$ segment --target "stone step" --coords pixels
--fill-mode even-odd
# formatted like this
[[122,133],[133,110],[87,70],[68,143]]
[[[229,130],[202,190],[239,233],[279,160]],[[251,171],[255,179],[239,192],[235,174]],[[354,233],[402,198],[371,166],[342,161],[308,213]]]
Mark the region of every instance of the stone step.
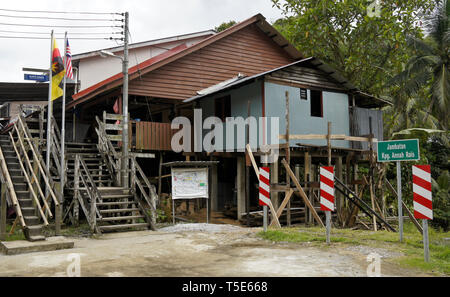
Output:
[[130,216],[126,216],[110,217],[102,217],[99,221],[107,222],[112,221],[119,221],[128,220],[144,218],[144,216],[142,215],[134,215]]
[[32,199],[26,198],[20,198],[18,199],[20,207],[23,208],[32,208],[33,206],[33,204]]
[[115,202],[100,202],[96,204],[97,206],[98,207],[107,206],[111,206],[128,205],[133,204],[136,202],[134,201],[117,201]]
[[145,229],[149,228],[147,223],[136,223],[134,224],[129,224],[115,225],[111,225],[99,226],[97,227],[101,230],[99,231],[112,231],[128,229],[132,229],[137,228],[142,229],[146,228]]
[[138,208],[125,208],[121,209],[109,209],[99,210],[99,213],[102,214],[119,213],[129,212],[140,211],[140,209]]
[[133,195],[129,194],[115,194],[117,195],[109,194],[105,194],[105,195],[100,193],[100,194],[102,197],[102,199],[111,199],[115,200],[116,199],[120,199],[133,198]]

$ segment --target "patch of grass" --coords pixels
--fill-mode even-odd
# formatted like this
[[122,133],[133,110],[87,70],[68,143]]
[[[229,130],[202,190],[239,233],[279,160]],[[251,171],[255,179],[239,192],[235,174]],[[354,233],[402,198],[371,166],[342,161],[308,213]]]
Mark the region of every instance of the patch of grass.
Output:
[[5,242],[6,241],[7,241],[25,240],[26,239],[24,234],[20,226],[16,226],[13,233],[10,235],[8,235],[10,232],[12,228],[12,225],[7,225],[6,228],[7,233]]
[[[333,228],[331,232],[331,242],[352,245],[363,245],[372,247],[383,248],[402,253],[406,256],[393,259],[394,261],[401,265],[420,269],[426,272],[433,272],[450,275],[450,243],[447,238],[450,238],[450,232],[445,232],[431,228],[429,229],[430,247],[430,263],[424,262],[422,236],[411,222],[405,222],[404,227],[404,238],[403,243],[399,243],[399,234],[394,232],[361,230],[339,229]],[[284,228],[280,230],[270,229],[266,232],[259,232],[257,235],[264,239],[276,242],[311,243],[320,246],[326,241],[324,229],[319,227],[303,227],[299,228]]]

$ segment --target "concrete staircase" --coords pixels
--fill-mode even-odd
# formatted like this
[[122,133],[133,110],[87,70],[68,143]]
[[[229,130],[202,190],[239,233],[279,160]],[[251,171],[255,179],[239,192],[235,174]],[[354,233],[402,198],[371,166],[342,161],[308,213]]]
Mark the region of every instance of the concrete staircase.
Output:
[[45,236],[43,236],[43,225],[37,215],[37,211],[31,198],[31,194],[22,171],[20,167],[18,158],[11,143],[9,135],[0,135],[0,145],[4,155],[9,174],[10,175],[19,204],[21,210],[25,221],[26,227],[24,229],[24,233],[27,240],[34,241],[45,240]]

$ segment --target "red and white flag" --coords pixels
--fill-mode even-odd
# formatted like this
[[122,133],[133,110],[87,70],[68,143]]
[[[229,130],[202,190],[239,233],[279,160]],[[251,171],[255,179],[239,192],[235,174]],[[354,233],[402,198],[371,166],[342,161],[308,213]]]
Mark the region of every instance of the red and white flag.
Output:
[[66,77],[71,79],[73,80],[72,60],[71,50],[70,48],[68,39],[67,38],[66,45],[66,57],[65,61]]
[[413,193],[414,215],[416,219],[422,219],[431,220],[433,219],[432,202],[432,194],[431,173],[431,169],[430,165],[415,165],[412,167],[413,179]]
[[262,206],[268,206],[270,203],[270,168],[268,167],[260,167],[259,184],[259,204]]
[[334,211],[334,168],[330,166],[326,167],[320,167],[320,203],[322,211]]

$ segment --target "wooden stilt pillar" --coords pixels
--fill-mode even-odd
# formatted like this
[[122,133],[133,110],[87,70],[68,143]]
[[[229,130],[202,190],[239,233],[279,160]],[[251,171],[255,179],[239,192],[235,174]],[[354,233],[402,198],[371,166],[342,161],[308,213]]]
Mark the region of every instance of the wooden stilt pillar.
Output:
[[[218,211],[219,207],[218,194],[218,170],[217,165],[213,165],[210,167],[211,173],[211,210],[214,211]],[[211,162],[215,159],[211,158]]]
[[6,228],[6,224],[7,208],[6,197],[6,193],[7,187],[6,189],[6,184],[2,183],[1,185],[0,204],[0,241],[6,240],[6,233],[7,235]]
[[[306,186],[307,184],[308,197],[310,200],[311,204],[313,204],[311,186],[308,184],[311,180],[311,158],[309,152],[305,152],[304,159],[304,181]],[[309,220],[308,218],[311,216],[309,210],[306,206],[305,208],[305,225],[308,224]]]
[[237,187],[237,216],[238,220],[242,220],[242,215],[245,211],[245,158],[243,157],[238,157],[237,160],[236,189]]
[[[335,192],[336,198],[336,212],[338,215],[339,220],[342,225],[343,221],[343,195],[338,191]],[[343,177],[343,170],[342,157],[337,157],[336,160],[336,175],[339,180],[344,180]]]
[[[286,160],[289,167],[290,167],[290,127],[289,102],[289,92],[286,91],[285,95],[286,99],[286,113],[285,117],[286,125]],[[290,227],[291,225],[291,201],[289,200],[287,207],[287,226]],[[286,173],[286,184],[290,189],[290,177],[287,171]],[[289,191],[285,191],[285,196],[286,198],[288,194],[289,196]]]
[[[277,161],[270,164],[271,177],[270,182],[271,180],[271,184],[278,184],[279,180],[279,162],[277,159]],[[271,199],[275,210],[278,211],[279,205],[279,196],[278,192],[275,192],[271,193]]]

